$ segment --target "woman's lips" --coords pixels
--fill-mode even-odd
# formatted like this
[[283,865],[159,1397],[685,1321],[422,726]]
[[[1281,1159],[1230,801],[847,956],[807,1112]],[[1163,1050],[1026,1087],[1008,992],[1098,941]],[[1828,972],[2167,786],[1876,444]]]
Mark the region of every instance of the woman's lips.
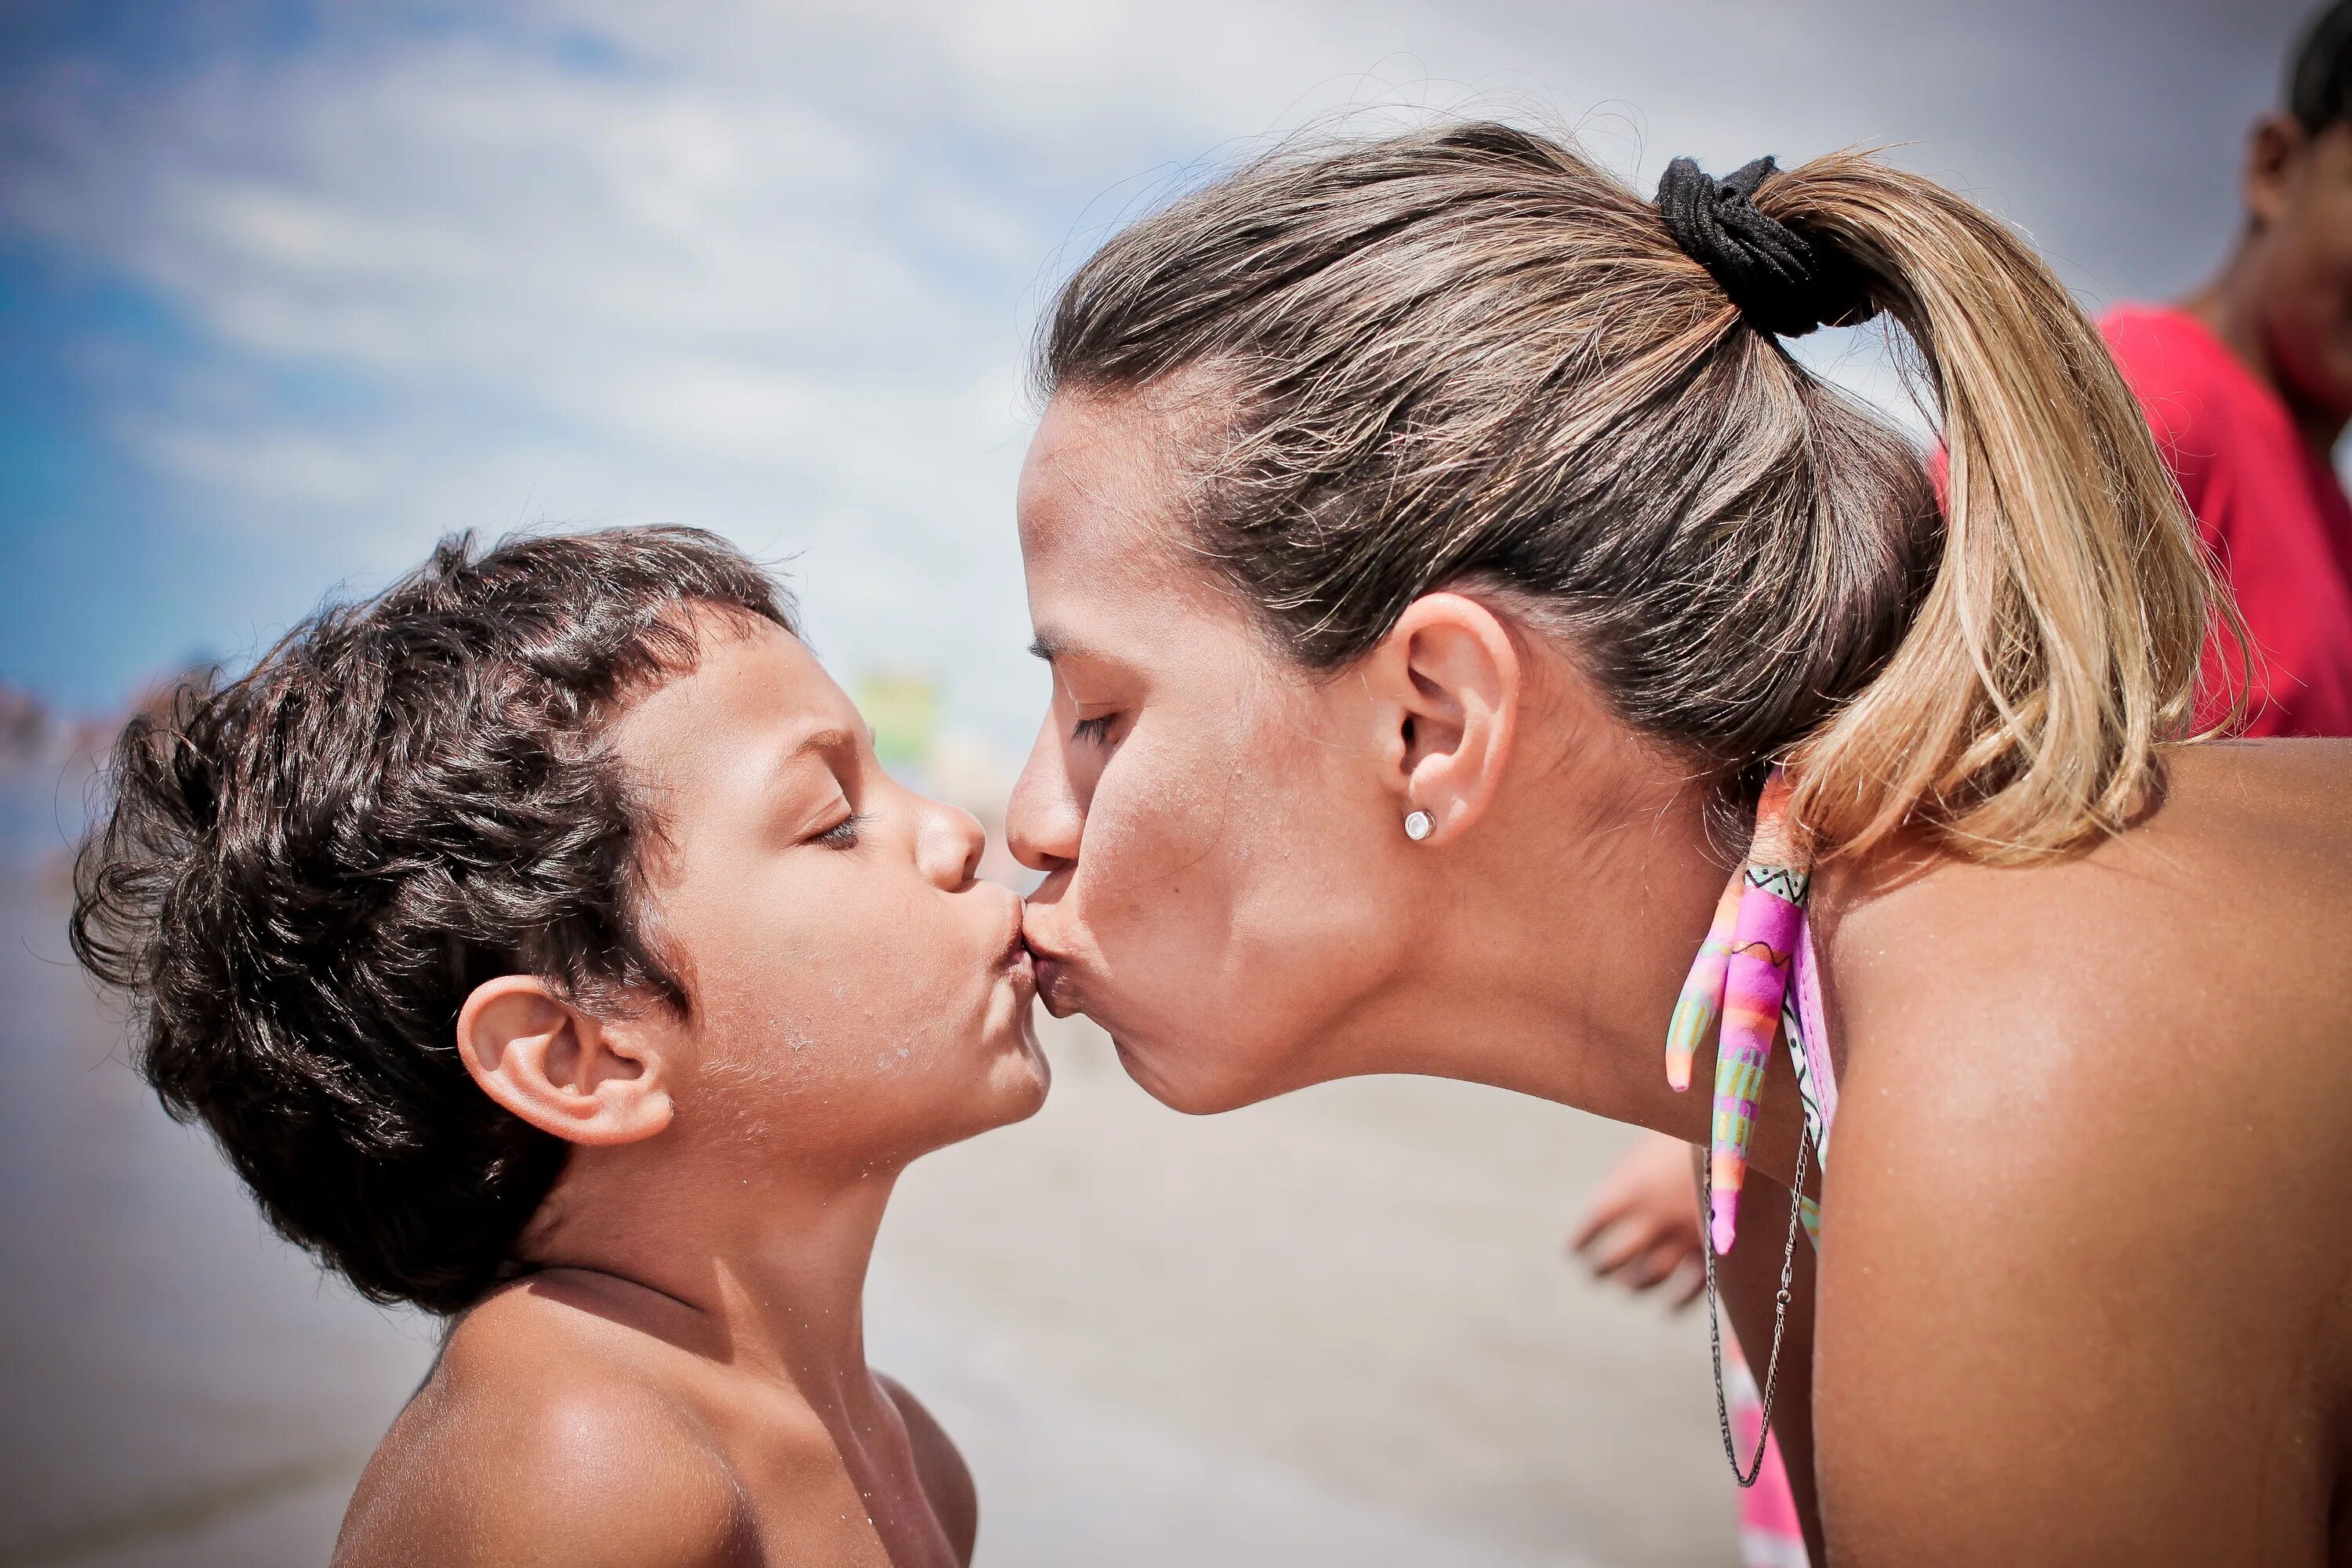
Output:
[[1049,951],[1039,948],[1033,942],[1025,942],[1025,950],[1032,960],[1035,983],[1039,995],[1044,999],[1049,1010],[1057,1016],[1066,1016],[1068,1009],[1061,998],[1068,975],[1066,961]]

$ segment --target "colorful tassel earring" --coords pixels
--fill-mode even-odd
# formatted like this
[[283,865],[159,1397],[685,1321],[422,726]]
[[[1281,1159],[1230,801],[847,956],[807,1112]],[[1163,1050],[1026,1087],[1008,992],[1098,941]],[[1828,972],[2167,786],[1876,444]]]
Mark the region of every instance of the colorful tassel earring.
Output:
[[1669,1084],[1678,1092],[1688,1090],[1696,1053],[1715,1026],[1724,997],[1727,968],[1733,945],[1745,880],[1744,871],[1734,873],[1720,897],[1707,935],[1680,992],[1669,1026],[1666,1046],[1666,1071]]
[[1682,989],[1670,1024],[1666,1047],[1667,1079],[1677,1091],[1688,1089],[1695,1055],[1711,1024],[1720,1016],[1710,1149],[1710,1231],[1715,1252],[1727,1253],[1734,1244],[1738,1197],[1744,1183],[1759,1096],[1803,928],[1803,910],[1811,868],[1811,838],[1787,811],[1791,784],[1778,765],[1770,773],[1759,800],[1756,828],[1746,864],[1727,887],[1710,930]]

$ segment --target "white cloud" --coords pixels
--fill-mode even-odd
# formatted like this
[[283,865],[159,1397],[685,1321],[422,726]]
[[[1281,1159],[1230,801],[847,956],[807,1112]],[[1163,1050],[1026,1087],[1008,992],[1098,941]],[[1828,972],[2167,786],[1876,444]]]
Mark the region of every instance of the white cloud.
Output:
[[218,486],[223,491],[243,497],[265,496],[279,505],[297,508],[349,507],[365,504],[376,491],[377,476],[348,444],[291,431],[262,430],[218,431],[174,422],[151,426],[131,423],[121,431],[131,448],[158,468],[190,481]]

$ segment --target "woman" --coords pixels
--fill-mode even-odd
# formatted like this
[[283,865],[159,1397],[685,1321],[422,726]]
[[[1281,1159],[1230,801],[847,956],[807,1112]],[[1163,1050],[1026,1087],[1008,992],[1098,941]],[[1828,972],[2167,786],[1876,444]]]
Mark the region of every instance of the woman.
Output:
[[[1775,1419],[1817,1562],[2352,1562],[2352,750],[2333,742],[2181,745],[2214,594],[2137,410],[2066,292],[2005,227],[1935,184],[1853,154],[1713,181],[1678,159],[1651,205],[1547,138],[1476,122],[1259,161],[1128,229],[1065,286],[1041,343],[1048,405],[1022,479],[1021,525],[1033,616],[1055,695],[1007,824],[1017,854],[1045,874],[1026,925],[1049,1005],[1102,1022],[1137,1080],[1176,1109],[1206,1113],[1352,1073],[1408,1072],[1479,1079],[1712,1145],[1713,1224],[1726,1303],[1760,1373],[1779,1339]],[[1950,456],[1944,506],[1904,439],[1803,371],[1775,339],[1880,310],[1905,325],[1928,371]],[[1803,1019],[1804,1079],[1763,1059],[1779,1013]],[[1819,1251],[1796,1237],[1790,1183],[1819,1200]]]

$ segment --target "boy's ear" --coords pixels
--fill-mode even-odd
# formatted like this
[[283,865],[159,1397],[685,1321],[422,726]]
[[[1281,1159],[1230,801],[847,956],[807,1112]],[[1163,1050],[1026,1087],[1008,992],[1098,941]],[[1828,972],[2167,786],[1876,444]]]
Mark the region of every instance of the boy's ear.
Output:
[[562,997],[553,987],[534,976],[507,974],[477,985],[461,1009],[456,1030],[457,1047],[471,1077],[499,1104],[537,1128],[574,1144],[608,1145],[637,1142],[665,1130],[673,1114],[664,1059],[628,1031],[613,1031]]
[[1396,795],[1400,821],[1412,811],[1428,812],[1433,823],[1427,842],[1443,845],[1477,820],[1491,805],[1509,761],[1524,691],[1520,651],[1502,621],[1481,602],[1462,594],[1439,591],[1414,600],[1365,662],[1381,735],[1386,782]]

